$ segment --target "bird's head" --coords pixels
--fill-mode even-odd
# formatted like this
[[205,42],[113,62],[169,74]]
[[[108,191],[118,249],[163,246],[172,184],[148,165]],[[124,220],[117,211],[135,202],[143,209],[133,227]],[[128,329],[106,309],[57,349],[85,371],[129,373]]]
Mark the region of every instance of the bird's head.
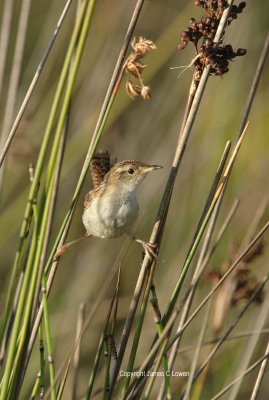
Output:
[[132,161],[126,160],[128,161],[123,161],[119,162],[114,165],[106,176],[105,179],[108,184],[113,184],[118,185],[125,188],[125,190],[132,191],[136,189],[136,188],[149,172],[162,168],[161,166],[157,165],[149,165],[139,161]]

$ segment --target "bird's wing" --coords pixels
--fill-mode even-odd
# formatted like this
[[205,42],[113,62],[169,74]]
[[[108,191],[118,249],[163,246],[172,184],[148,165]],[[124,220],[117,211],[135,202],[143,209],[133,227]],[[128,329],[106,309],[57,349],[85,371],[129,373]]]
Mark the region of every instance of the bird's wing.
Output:
[[84,207],[87,208],[89,207],[91,202],[93,199],[94,198],[99,197],[104,192],[106,185],[104,181],[102,181],[98,187],[93,189],[87,193],[87,194],[84,201]]
[[84,207],[87,208],[88,208],[91,202],[93,197],[92,194],[93,191],[91,191],[87,193],[85,197],[84,203]]
[[[109,171],[111,167],[110,160],[110,156],[108,151],[104,152],[99,152],[95,154],[90,164],[90,168],[92,179],[93,180],[94,188],[98,188],[101,184],[104,179],[105,176]],[[86,199],[89,194],[89,192],[86,197]]]

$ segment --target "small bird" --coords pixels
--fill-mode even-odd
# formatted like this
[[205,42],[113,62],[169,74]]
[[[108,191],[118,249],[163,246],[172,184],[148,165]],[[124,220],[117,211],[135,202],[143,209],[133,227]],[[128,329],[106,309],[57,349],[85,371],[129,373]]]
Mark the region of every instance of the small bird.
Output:
[[[132,234],[132,226],[138,215],[139,207],[136,195],[136,189],[149,172],[162,168],[160,165],[149,165],[139,161],[131,161],[127,160],[116,163],[104,176],[98,186],[93,189],[86,195],[82,220],[86,230],[86,235],[83,237],[115,238],[119,237],[126,233],[134,240],[142,245],[147,255],[151,258],[156,256],[154,249],[154,245],[137,238]],[[54,258],[61,256],[77,240],[66,244],[59,248]]]

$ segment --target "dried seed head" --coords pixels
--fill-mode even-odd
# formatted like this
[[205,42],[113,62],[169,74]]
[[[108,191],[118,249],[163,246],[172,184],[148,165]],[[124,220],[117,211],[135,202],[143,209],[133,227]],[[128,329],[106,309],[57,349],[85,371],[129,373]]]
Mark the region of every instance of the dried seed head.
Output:
[[133,63],[135,62],[129,61],[127,60],[126,66],[125,68],[125,72],[130,74],[134,76],[135,78],[139,79],[140,75],[145,67],[145,65],[138,62]]
[[135,98],[136,97],[141,95],[141,90],[143,89],[139,86],[129,81],[127,82],[126,83],[126,90],[128,95],[134,100]]
[[[231,307],[235,305],[241,300],[246,300],[251,298],[255,293],[255,302],[259,304],[264,300],[264,290],[262,286],[260,290],[258,290],[262,283],[252,273],[251,268],[254,261],[263,254],[264,248],[264,244],[263,240],[259,240],[249,251],[241,261],[236,270],[235,269],[223,284],[220,289],[215,302],[214,323],[214,328],[216,333],[220,331],[228,311]],[[220,274],[213,271],[208,272],[203,275],[206,280],[210,282],[215,282],[220,279],[237,257],[240,250],[240,246],[237,242],[233,242],[231,245],[229,260],[223,265],[223,270]]]
[[254,261],[256,257],[263,255],[265,245],[264,240],[260,239],[248,252],[245,256],[242,261],[247,264],[248,264]]
[[[224,46],[223,41],[225,30],[223,32],[220,42],[221,43],[217,49],[214,42],[215,36],[219,23],[224,11],[228,6],[228,0],[195,0],[195,5],[199,6],[205,9],[208,15],[197,21],[192,17],[189,21],[188,28],[182,32],[180,42],[178,49],[183,50],[189,42],[193,43],[197,52],[200,56],[193,65],[194,69],[194,78],[198,84],[201,74],[204,68],[209,62],[211,65],[210,75],[222,75],[228,72],[229,61],[239,56],[242,56],[246,54],[246,49],[239,49],[235,52],[230,45]],[[226,26],[230,25],[232,21],[236,19],[246,6],[246,2],[242,2],[238,5],[231,5],[230,12],[226,24]],[[198,51],[198,43],[201,39],[202,43]]]
[[151,51],[156,49],[157,47],[153,41],[145,39],[146,38],[140,37],[139,36],[138,42],[136,42],[136,38],[134,38],[131,44],[132,47],[135,52],[141,54],[139,55],[143,56]]
[[[151,98],[149,86],[144,86],[143,81],[141,76],[146,65],[140,62],[142,57],[151,51],[156,49],[156,46],[153,41],[146,39],[140,36],[137,42],[134,37],[131,44],[133,51],[129,56],[126,61],[124,68],[125,72],[129,75],[129,79],[126,85],[126,90],[128,95],[133,99],[138,96],[141,96],[144,100],[148,100]],[[139,81],[139,85],[134,83],[130,81],[131,76],[135,78]]]
[[247,52],[247,50],[246,49],[238,48],[236,52],[237,56],[244,56]]
[[151,97],[150,87],[148,86],[143,86],[141,90],[141,95],[144,100],[149,100]]

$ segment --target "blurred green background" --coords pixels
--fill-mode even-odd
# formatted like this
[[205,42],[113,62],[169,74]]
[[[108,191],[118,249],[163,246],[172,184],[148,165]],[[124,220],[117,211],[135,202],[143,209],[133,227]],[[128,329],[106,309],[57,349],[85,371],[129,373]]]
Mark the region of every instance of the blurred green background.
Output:
[[[128,98],[123,85],[114,105],[99,149],[110,151],[111,157],[119,160],[130,159],[159,164],[165,168],[148,177],[139,190],[141,214],[137,227],[137,236],[148,240],[172,161],[192,75],[190,68],[179,77],[180,70],[170,68],[188,65],[195,55],[194,46],[190,44],[182,51],[177,50],[182,30],[186,28],[190,17],[199,18],[203,13],[192,1],[160,0],[147,0],[135,31],[135,37],[143,36],[156,42],[158,49],[146,58],[147,67],[143,75],[145,84],[150,84],[153,98],[147,102],[139,98],[133,101]],[[230,63],[230,72],[221,78],[211,77],[208,84],[179,173],[173,195],[158,261],[155,283],[162,312],[170,297],[193,235],[213,178],[227,140],[235,140],[251,83],[268,29],[269,3],[260,0],[256,2],[250,1],[241,16],[226,30],[225,43],[231,43],[234,48],[247,48],[247,55]],[[98,0],[73,98],[60,188],[53,225],[52,240],[56,236],[71,199],[126,30],[136,1]],[[58,78],[69,40],[76,11],[76,1],[72,6],[22,120],[8,156],[0,199],[1,215],[0,235],[1,257],[0,280],[0,311],[4,301],[10,268],[13,262],[29,186],[28,164],[35,163]],[[125,238],[107,240],[93,239],[74,246],[61,260],[49,301],[54,342],[56,367],[60,367],[62,361],[74,342],[76,321],[80,302],[85,302],[88,314],[118,255]],[[219,271],[228,257],[232,241],[242,241],[256,211],[268,195],[269,176],[268,171],[269,126],[268,101],[269,79],[267,60],[250,116],[247,134],[232,174],[221,210],[218,227],[226,216],[235,198],[239,198],[241,203],[229,229],[212,260],[211,267]],[[62,0],[41,0],[31,4],[22,68],[15,110],[19,108],[39,61],[64,5]],[[82,341],[82,361],[80,371],[80,392],[84,393],[95,352],[115,282],[115,277]],[[119,308],[118,339],[129,305],[140,266],[141,248],[133,242],[123,260]],[[213,379],[206,385],[205,400],[221,389],[241,352],[247,339],[228,342],[214,359],[212,366]],[[21,1],[15,0],[2,95],[0,101],[0,127],[3,122]],[[84,195],[92,187],[90,173],[79,202],[68,238],[73,240],[85,232],[81,220]],[[156,327],[151,314],[148,310],[138,360],[142,361]],[[251,329],[257,316],[259,306],[253,304],[237,330]],[[196,343],[201,321],[197,318],[183,338],[183,345]],[[256,377],[256,371],[245,378],[240,399],[246,399]],[[264,255],[253,267],[256,276],[263,276],[267,270],[267,250]],[[181,370],[188,370],[193,354],[188,351],[180,361]],[[209,284],[202,282],[194,303],[195,307],[209,288]],[[38,366],[34,356],[28,375],[29,385],[35,378]],[[268,399],[269,383],[265,376],[259,399]],[[262,336],[255,354],[257,358],[263,353],[267,337]],[[4,0],[0,0],[0,15],[2,20]],[[238,310],[234,308],[229,316],[231,320]],[[268,218],[268,209],[262,221]],[[34,352],[38,354],[37,345]]]

